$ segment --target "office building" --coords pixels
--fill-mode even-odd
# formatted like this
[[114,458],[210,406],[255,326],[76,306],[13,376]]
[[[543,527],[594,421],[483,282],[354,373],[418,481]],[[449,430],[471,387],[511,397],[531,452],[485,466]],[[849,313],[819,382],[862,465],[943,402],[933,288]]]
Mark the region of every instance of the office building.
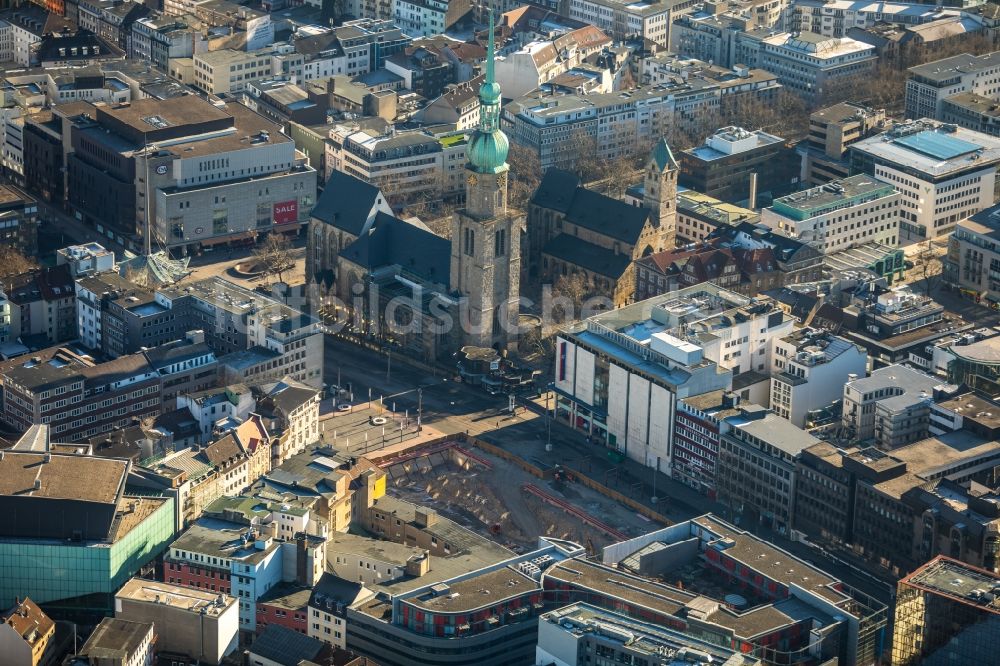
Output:
[[760,42],[759,60],[756,65],[775,74],[785,88],[799,96],[809,105],[818,105],[839,86],[849,85],[851,80],[866,76],[873,71],[877,58],[874,46],[846,37],[831,37],[809,32],[782,33],[764,38]]
[[1000,136],[1000,110],[994,98],[967,92],[954,95],[945,99],[942,104],[942,110],[940,118],[943,122],[956,125],[992,136]]
[[[678,153],[681,170],[679,180],[681,186],[732,203],[746,202],[752,197],[751,178],[754,173],[757,178],[756,193],[784,194],[793,189],[797,180],[797,167],[783,138],[758,130],[752,132],[739,127],[726,127],[718,130],[707,138],[702,145]],[[756,202],[749,202],[747,208],[756,208]]]
[[176,401],[180,396],[209,389],[217,383],[218,363],[215,354],[205,342],[205,335],[203,331],[188,331],[183,338],[162,344],[141,352],[153,370],[160,376],[162,383],[161,396],[164,411],[172,411],[176,406]]
[[954,357],[948,367],[948,380],[954,384],[963,384],[972,390],[994,398],[1000,395],[1000,338],[993,337],[966,344],[956,344],[950,347],[949,351]]
[[838,180],[806,190],[775,199],[771,207],[762,210],[761,222],[783,234],[810,244],[824,254],[830,254],[868,243],[875,243],[892,247],[899,242],[899,217],[901,196],[893,186],[869,176],[863,174]]
[[[366,655],[386,666],[409,666],[414,663],[448,661],[453,663],[498,666],[505,663],[531,663],[534,658],[538,635],[538,622],[551,588],[544,575],[560,562],[581,555],[584,549],[569,541],[540,539],[538,550],[516,555],[492,543],[479,545],[482,538],[456,534],[455,548],[460,543],[475,560],[465,564],[431,554],[432,568],[426,573],[371,587],[379,593],[375,598],[347,607],[347,648]],[[476,565],[472,562],[485,558],[488,563]],[[414,559],[412,566],[420,565],[420,560]]]
[[115,595],[115,612],[117,617],[133,621],[155,624],[157,637],[156,651],[182,655],[206,664],[217,665],[236,648],[238,635],[238,614],[236,598],[223,594],[133,577]]
[[189,14],[181,16],[164,15],[160,16],[146,16],[131,23],[127,52],[128,58],[150,62],[158,69],[165,72],[169,69],[169,60],[175,58],[191,58],[197,50],[206,48],[205,39],[200,31],[201,23],[195,16]]
[[898,123],[886,132],[857,142],[849,148],[852,173],[864,173],[895,186],[902,196],[901,240],[929,239],[950,233],[958,222],[992,205],[996,200],[996,165],[1000,158],[1000,139],[962,128],[927,120]]
[[833,306],[822,313],[830,326],[839,326],[840,335],[864,347],[873,361],[873,367],[906,361],[912,351],[923,351],[928,344],[972,329],[973,325],[945,311],[944,306],[924,294],[911,291],[906,285],[887,288],[869,280],[863,280],[827,305]]
[[[688,639],[707,639],[716,646],[738,646],[742,655],[757,658],[770,666],[814,659],[867,666],[878,662],[878,649],[885,639],[886,607],[825,572],[710,514],[605,547],[599,561],[577,558],[556,563],[544,572],[543,579],[549,598],[562,603],[584,603],[677,632]],[[800,630],[802,617],[792,609],[804,609],[811,631]],[[685,572],[682,585],[676,584],[678,570]]]
[[853,28],[869,28],[880,22],[912,26],[934,21],[946,16],[954,16],[957,12],[938,6],[916,3],[903,2],[890,4],[878,7],[852,0],[835,0],[831,1],[813,0],[797,0],[793,9],[789,8],[787,30],[808,31],[834,37],[843,37]]
[[759,218],[759,213],[693,190],[685,190],[677,193],[676,217],[677,221],[677,243],[681,245],[705,240],[719,226],[731,226],[744,221],[756,224]]
[[1000,247],[997,242],[1000,234],[1000,205],[994,205],[958,222],[948,238],[948,252],[943,262],[943,273],[948,280],[960,288],[964,294],[990,307],[1000,306]]
[[280,381],[259,386],[256,402],[255,413],[261,417],[268,431],[281,434],[273,454],[275,466],[294,455],[301,453],[308,447],[320,439],[319,418],[320,390],[286,377]]
[[843,102],[814,112],[810,115],[809,134],[796,148],[802,160],[800,178],[803,183],[818,186],[831,181],[845,178],[850,175],[850,166],[846,157],[849,146],[879,130],[886,122],[885,111],[862,106],[851,102]]
[[997,604],[997,593],[1000,588],[1000,578],[997,574],[974,567],[944,556],[939,556],[900,580],[897,585],[892,652],[892,663],[901,666],[914,666],[918,664],[975,663],[983,661],[985,655],[992,655],[1000,630],[1000,608]]
[[784,418],[756,405],[740,407],[740,414],[727,418],[729,429],[721,435],[716,476],[717,499],[748,524],[763,524],[774,530],[785,533],[791,528],[795,507],[796,460],[803,449],[820,441]]
[[82,245],[74,245],[56,250],[56,265],[69,264],[71,277],[78,278],[88,275],[108,272],[114,270],[116,265],[114,252],[106,249],[98,243],[93,242]]
[[766,373],[770,366],[769,339],[790,333],[793,324],[768,300],[757,302],[707,283],[588,318],[564,330],[556,341],[556,416],[596,440],[647,466],[668,470],[676,400],[731,387],[732,376],[752,372]]
[[55,622],[50,618],[33,602],[27,598],[22,601],[19,596],[12,607],[0,615],[0,652],[9,666],[54,666],[60,656],[55,637]]
[[993,98],[1000,90],[995,77],[1000,70],[1000,51],[978,56],[963,54],[922,64],[909,68],[905,96],[905,107],[906,117],[912,119],[929,118],[943,120],[944,106],[947,99],[962,93],[971,93]]
[[805,327],[786,336],[772,340],[772,369],[770,403],[771,409],[800,428],[810,427],[815,419],[813,412],[829,408],[842,399],[842,386],[851,376],[864,375],[867,365],[867,353],[859,346],[843,338],[821,330]]
[[[801,453],[796,474],[795,527],[813,538],[849,546],[854,554],[894,575],[911,570],[940,552],[980,566],[995,568],[997,513],[994,505],[996,492],[986,484],[993,482],[989,471],[1000,457],[1000,449],[993,437],[985,437],[964,429],[921,440],[885,452],[873,447],[840,449],[824,441]],[[998,423],[994,417],[972,413],[970,418],[994,433]]]
[[59,453],[6,450],[0,458],[0,504],[6,517],[0,528],[0,596],[13,599],[19,595],[58,608],[63,601],[73,607],[111,610],[113,593],[131,577],[163,552],[174,533],[174,501],[164,497],[136,497],[125,495],[125,484],[131,465],[126,460]]
[[936,389],[942,384],[942,380],[906,366],[894,364],[873,370],[870,376],[865,377],[863,373],[850,379],[843,386],[842,424],[847,430],[846,436],[852,441],[874,445],[884,450],[890,449],[925,438],[930,434],[930,404],[934,399]]
[[647,622],[619,613],[582,603],[576,603],[540,616],[536,664],[557,664],[561,666],[587,666],[591,654],[610,663],[654,663],[658,660],[669,659],[674,663],[700,662],[724,664],[728,666],[763,666],[764,662],[757,657],[741,654],[738,650],[698,639],[672,627]]
[[216,277],[159,289],[155,295],[156,312],[169,312],[179,332],[198,330],[204,331],[204,341],[217,357],[219,364],[219,383],[224,384],[255,384],[280,380],[286,376],[312,386],[319,386],[322,382],[323,352],[322,327],[318,319],[286,305],[277,299]]
[[315,200],[316,173],[295,150],[294,142],[279,132],[279,127],[234,101],[221,107],[193,96],[163,100],[144,99],[125,106],[74,104],[69,135],[74,150],[68,154],[68,182],[71,205],[81,218],[102,233],[134,247],[138,236],[145,235],[146,217],[150,215],[153,242],[180,256],[218,244],[252,242],[262,232],[296,233]]
[[3,390],[2,420],[21,433],[35,425],[46,424],[60,440],[75,441],[126,427],[135,420],[158,415],[162,410],[162,379],[142,354],[127,355],[102,363],[95,363],[93,359],[65,348],[61,348],[46,358],[22,356],[3,369]]

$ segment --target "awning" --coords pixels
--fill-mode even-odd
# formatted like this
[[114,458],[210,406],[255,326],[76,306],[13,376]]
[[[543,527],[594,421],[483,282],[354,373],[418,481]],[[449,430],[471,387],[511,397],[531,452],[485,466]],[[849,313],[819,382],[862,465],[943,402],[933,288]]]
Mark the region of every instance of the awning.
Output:
[[257,231],[246,231],[224,236],[220,236],[203,239],[199,241],[203,247],[207,247],[232,242],[246,240],[252,240],[256,237]]

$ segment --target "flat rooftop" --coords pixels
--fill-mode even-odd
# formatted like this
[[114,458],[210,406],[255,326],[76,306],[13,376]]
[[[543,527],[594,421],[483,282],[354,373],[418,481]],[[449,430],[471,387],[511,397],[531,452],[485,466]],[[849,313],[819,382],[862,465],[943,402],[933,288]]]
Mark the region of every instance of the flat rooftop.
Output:
[[80,650],[80,655],[87,656],[100,663],[104,660],[131,660],[146,637],[153,632],[153,623],[135,622],[117,618],[103,618]]
[[172,608],[197,614],[204,614],[210,616],[218,616],[237,602],[235,597],[194,588],[138,578],[132,578],[115,594],[116,598],[139,602],[166,605]]
[[272,539],[264,549],[256,549],[254,540],[244,540],[243,536],[250,531],[250,527],[213,518],[203,517],[187,529],[183,534],[170,544],[170,548],[198,554],[250,563],[257,563],[278,546]]
[[775,199],[772,206],[774,212],[801,221],[847,207],[869,202],[893,195],[896,191],[893,185],[885,183],[865,174],[861,174],[832,182],[806,190]]
[[448,584],[440,593],[430,590],[419,596],[408,597],[406,601],[416,607],[431,612],[446,612],[450,613],[475,610],[481,607],[498,603],[506,599],[520,596],[533,591],[541,591],[541,584],[510,566],[497,569]]
[[231,114],[198,97],[177,97],[164,100],[150,98],[135,100],[127,104],[101,104],[97,105],[101,112],[141,132],[152,131],[168,127],[198,124],[231,118]]
[[[997,594],[995,588],[1000,585],[1000,577],[992,573],[943,556],[939,556],[902,579],[899,583],[900,587],[906,586],[916,588],[931,594],[965,604],[980,607],[984,613],[1000,615],[1000,596],[992,596]],[[991,593],[991,598],[985,598],[979,592]]]
[[867,154],[879,160],[913,170],[932,178],[940,178],[965,171],[984,169],[1000,160],[1000,139],[960,127],[927,120],[901,122],[885,133],[859,141],[851,146],[852,150]]
[[1000,428],[1000,406],[973,393],[966,393],[949,400],[940,402],[939,406],[944,409],[951,410],[964,417],[982,424],[990,428]]

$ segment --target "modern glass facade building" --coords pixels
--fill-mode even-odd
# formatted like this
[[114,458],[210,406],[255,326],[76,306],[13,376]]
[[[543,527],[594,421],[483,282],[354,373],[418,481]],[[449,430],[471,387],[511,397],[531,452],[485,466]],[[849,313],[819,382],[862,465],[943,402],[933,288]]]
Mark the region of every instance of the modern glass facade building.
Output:
[[174,533],[175,500],[164,497],[137,497],[124,494],[131,463],[127,460],[50,452],[47,426],[33,426],[11,450],[0,453],[0,598],[30,597],[38,603],[88,611],[110,611],[115,591],[146,564],[165,550]]
[[174,500],[170,498],[135,498],[136,512],[141,511],[145,516],[112,542],[94,541],[70,542],[43,539],[0,539],[0,598],[28,597],[42,604],[93,596],[80,605],[111,609],[114,593],[146,564],[165,551],[174,535]]
[[1000,340],[992,339],[986,339],[968,345],[952,346],[949,350],[955,358],[950,364],[948,370],[948,381],[955,384],[964,384],[974,391],[993,397],[1000,396]]
[[993,663],[1000,640],[1000,579],[997,575],[940,555],[898,582],[893,642],[892,665],[897,666],[933,666]]

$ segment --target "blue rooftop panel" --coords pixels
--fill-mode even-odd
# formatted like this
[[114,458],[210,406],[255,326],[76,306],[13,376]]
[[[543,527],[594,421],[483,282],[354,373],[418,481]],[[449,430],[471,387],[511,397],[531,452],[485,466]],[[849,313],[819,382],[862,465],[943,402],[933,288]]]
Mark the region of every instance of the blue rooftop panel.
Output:
[[942,160],[948,160],[980,150],[982,147],[977,144],[966,141],[932,130],[927,130],[912,135],[896,138],[894,142],[927,156]]

